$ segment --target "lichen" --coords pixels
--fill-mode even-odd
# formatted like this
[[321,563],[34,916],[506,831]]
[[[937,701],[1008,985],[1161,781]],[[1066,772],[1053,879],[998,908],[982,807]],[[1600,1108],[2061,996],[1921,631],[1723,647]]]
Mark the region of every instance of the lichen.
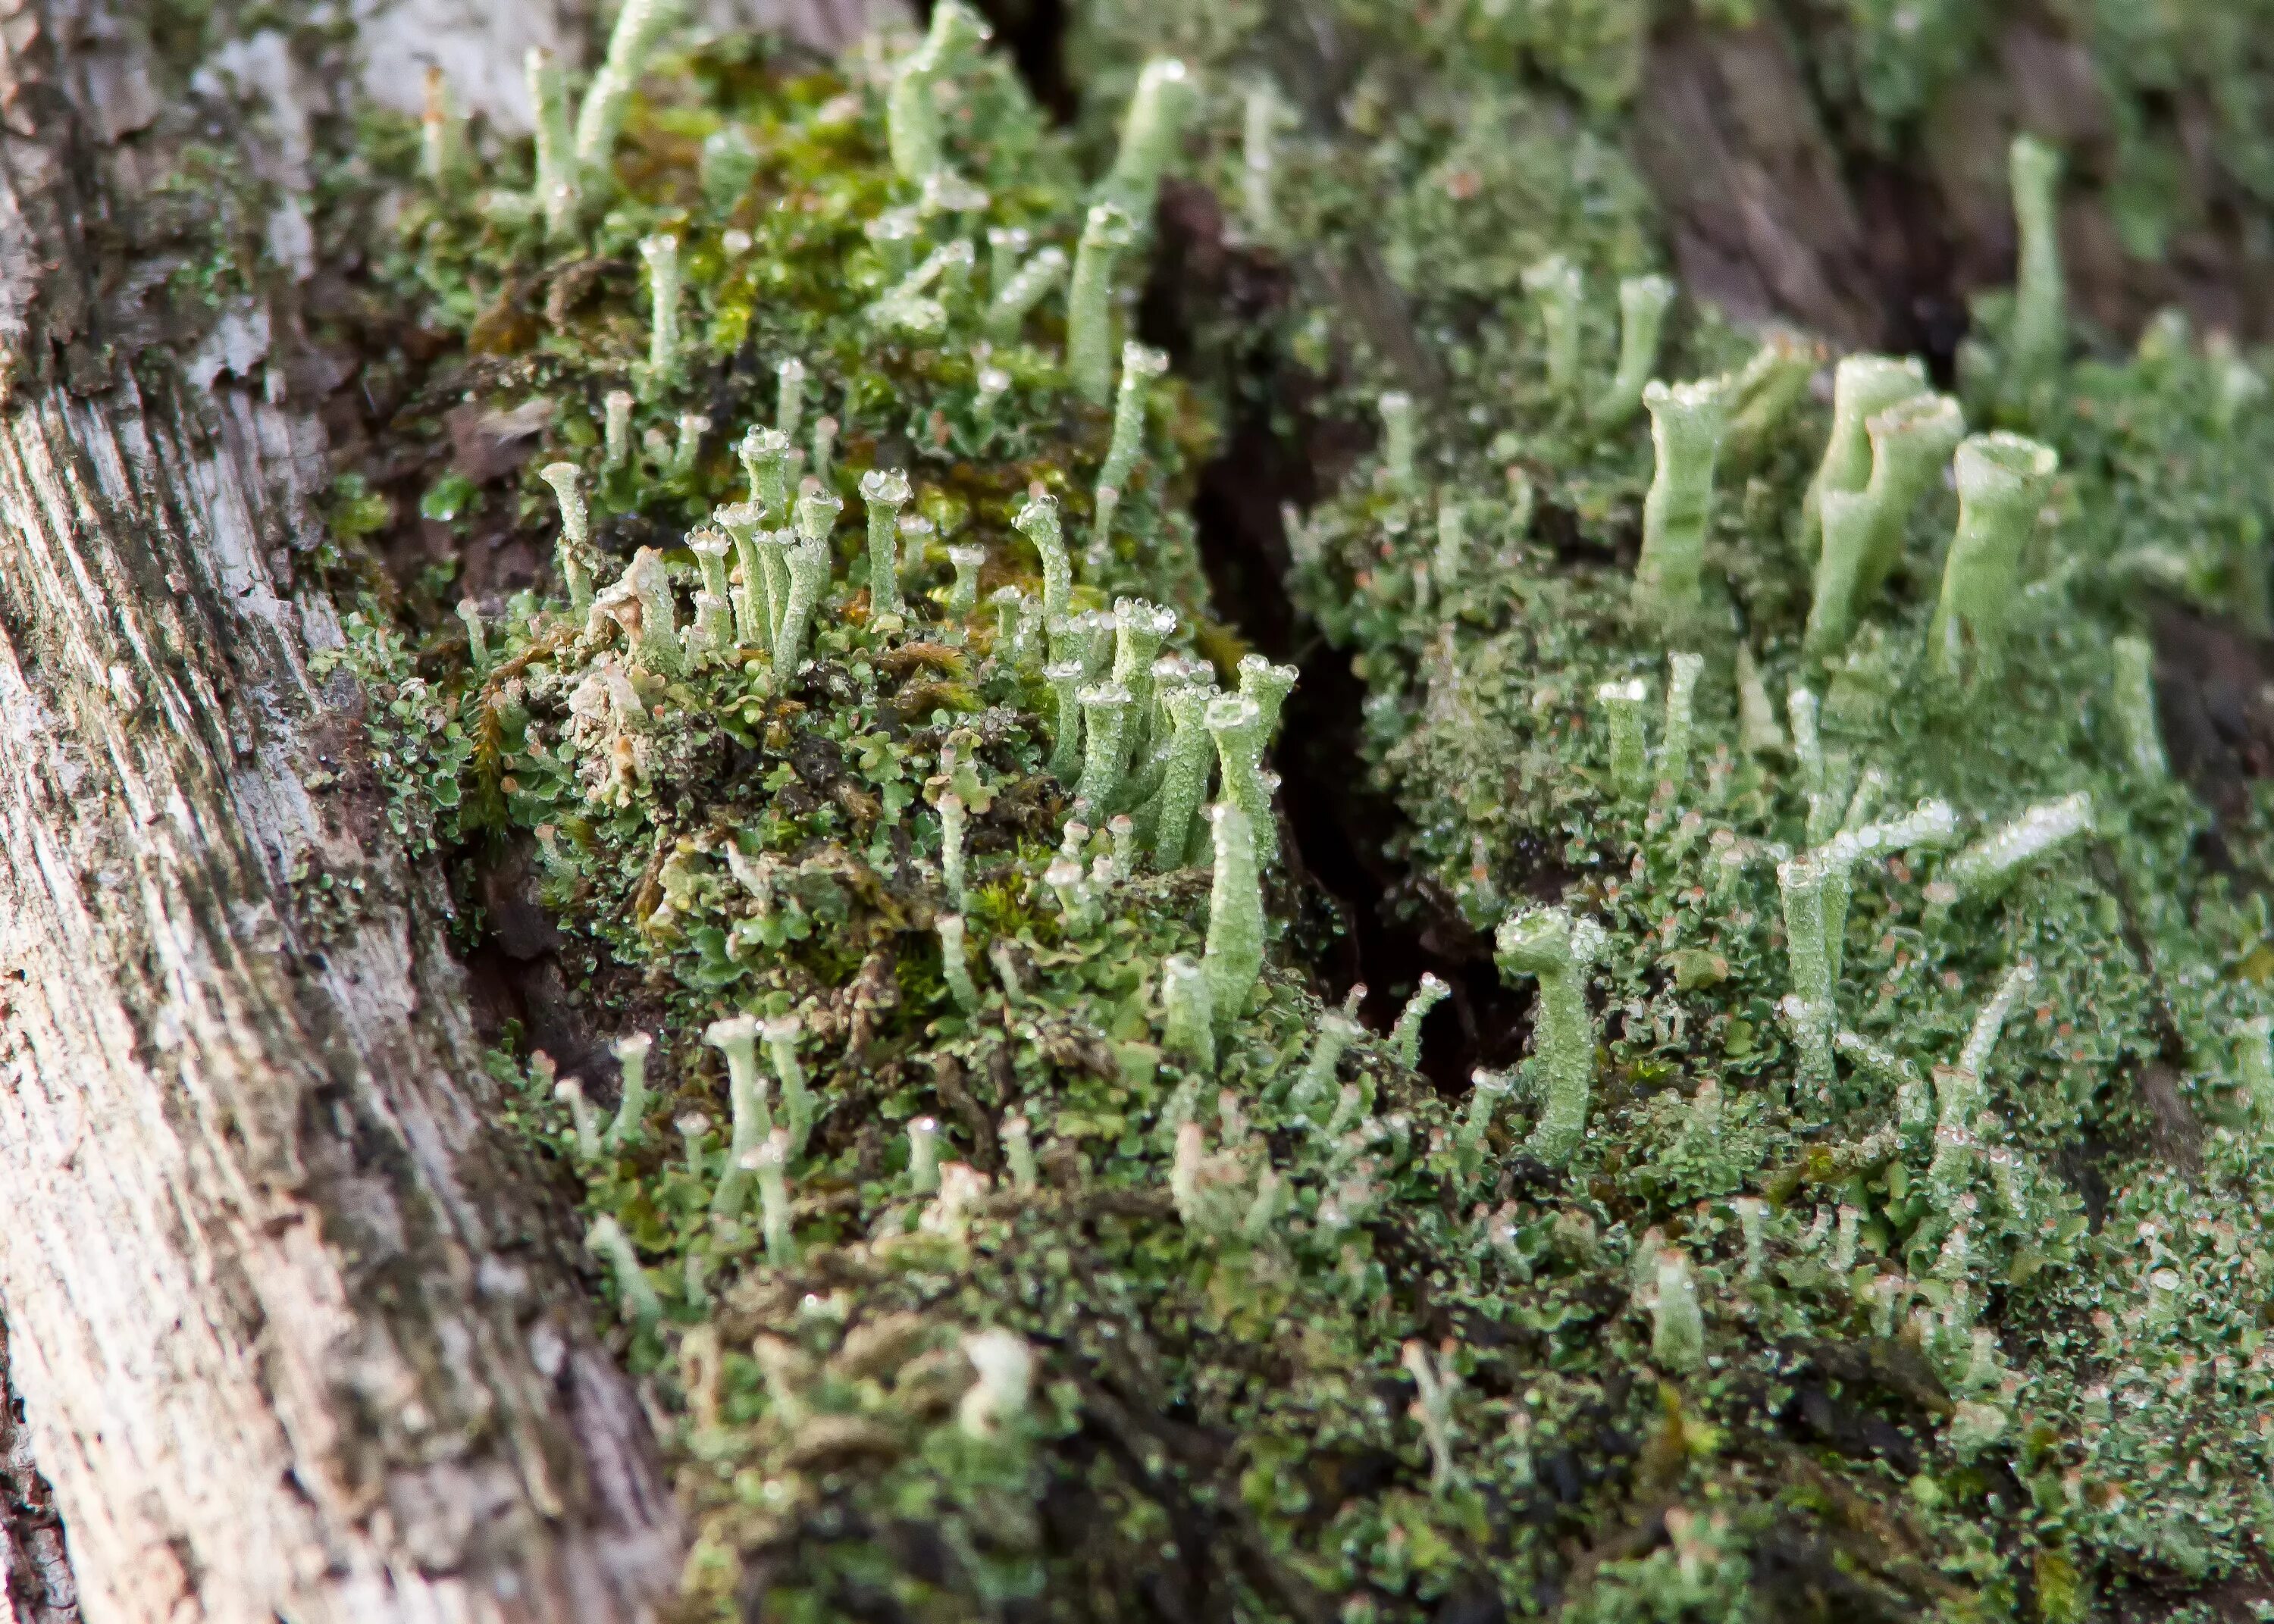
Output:
[[[405,839],[506,874],[527,860],[583,1019],[622,1038],[645,1109],[516,1052],[516,1119],[575,1169],[621,1354],[648,1380],[695,1538],[681,1605],[690,1617],[1175,1616],[1202,1589],[1231,1616],[1367,1619],[1554,1612],[1596,1620],[1769,1616],[1805,1590],[1888,1614],[2075,1617],[2127,1585],[2205,1583],[2267,1560],[2274,1139],[2265,1035],[2267,807],[2225,828],[2225,870],[2202,854],[2210,816],[2165,758],[2134,606],[2142,576],[2262,613],[2264,422],[2230,354],[2174,342],[2119,363],[2030,337],[2014,391],[2011,331],[1989,320],[1954,410],[2059,454],[1966,550],[1942,481],[1894,466],[1886,402],[1840,425],[1800,397],[1811,352],[1659,297],[1644,204],[1615,157],[1501,71],[1523,56],[1600,112],[1631,92],[1640,7],[1454,8],[1444,96],[1398,120],[1370,67],[1331,139],[1258,142],[1254,83],[1223,71],[1251,17],[1124,50],[1111,17],[1087,36],[1125,89],[1160,44],[1191,52],[1191,79],[1155,70],[1120,163],[1049,129],[998,56],[901,40],[809,72],[727,41],[653,64],[568,225],[463,193],[449,164],[411,184],[381,278],[448,339],[400,432],[439,460],[440,406],[549,403],[528,462],[475,497],[532,571],[476,610],[478,646],[439,598],[401,603],[424,648],[366,612],[338,662],[373,694],[373,756]],[[1174,156],[1177,114],[1238,188],[1269,147],[1271,231],[1299,254],[1378,248],[1444,379],[1417,392],[1314,276],[1261,342],[1391,432],[1302,523],[1292,592],[1364,682],[1367,764],[1409,819],[1394,857],[1537,998],[1532,1055],[1444,1095],[1413,1070],[1432,984],[1379,1036],[1313,980],[1267,757],[1291,677],[1213,628],[1186,511],[1219,403],[1122,343],[1139,257],[1096,196],[1146,191]],[[1656,457],[1634,406],[1706,400],[1720,456]],[[638,245],[670,235],[681,325],[662,345]],[[1562,314],[1542,327],[1534,267],[1560,253]],[[554,465],[576,469],[586,533],[567,536]],[[1951,661],[1928,652],[1945,592],[1961,618]],[[487,154],[511,192],[531,157]]]

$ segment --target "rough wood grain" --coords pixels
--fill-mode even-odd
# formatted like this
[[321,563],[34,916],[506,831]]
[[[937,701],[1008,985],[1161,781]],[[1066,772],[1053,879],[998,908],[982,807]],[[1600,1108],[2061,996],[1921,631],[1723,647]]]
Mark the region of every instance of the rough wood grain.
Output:
[[[677,1527],[631,1386],[595,1344],[558,1214],[494,1124],[460,977],[441,935],[445,899],[404,861],[356,770],[361,699],[350,683],[318,691],[305,655],[339,635],[322,595],[295,575],[319,525],[310,503],[329,477],[312,402],[299,397],[289,302],[240,301],[192,343],[157,325],[140,296],[178,259],[148,221],[150,190],[173,156],[166,105],[185,65],[157,58],[130,19],[56,0],[0,19],[0,335],[12,389],[0,427],[0,1273],[21,1432],[11,1430],[8,1480],[33,1482],[25,1439],[67,1530],[70,1570],[41,1530],[11,1514],[11,1598],[20,1616],[50,1616],[76,1602],[94,1620],[627,1619],[641,1615],[676,1568]],[[296,45],[273,32],[230,41],[189,78],[207,99],[191,132],[210,139],[215,109],[243,112],[246,167],[291,202],[306,182],[315,120],[336,110]],[[292,875],[354,875],[367,898],[358,917],[320,921],[295,906]],[[490,16],[479,38],[451,47],[458,63],[508,49],[540,25]],[[26,1613],[14,1575],[29,1558],[49,1613]],[[303,786],[323,763],[342,787],[315,794]],[[394,25],[378,12],[364,26],[375,45]]]

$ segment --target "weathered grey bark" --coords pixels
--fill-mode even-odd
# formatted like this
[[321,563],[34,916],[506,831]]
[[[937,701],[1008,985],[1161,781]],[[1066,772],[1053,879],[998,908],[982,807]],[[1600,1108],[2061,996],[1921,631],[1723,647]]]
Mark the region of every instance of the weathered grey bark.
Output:
[[[435,891],[389,838],[358,758],[358,695],[310,680],[306,650],[338,637],[328,605],[293,569],[319,531],[309,500],[328,480],[324,442],[281,312],[237,307],[187,368],[150,327],[138,296],[169,267],[138,240],[141,197],[169,164],[163,99],[180,86],[123,19],[83,0],[28,0],[0,22],[0,330],[11,395],[0,418],[0,1295],[26,1425],[9,1438],[8,1481],[51,1483],[71,1553],[64,1572],[42,1516],[8,1530],[17,1615],[52,1618],[77,1595],[89,1620],[612,1619],[636,1617],[674,1575],[678,1533],[634,1390],[594,1341],[556,1222],[499,1132]],[[233,42],[218,79],[241,94],[251,169],[289,192],[306,181],[309,104],[321,88],[275,34]],[[363,18],[373,55],[394,49],[406,20],[477,100],[517,75],[486,70],[560,26],[538,7],[484,9],[477,33],[449,36],[444,7]],[[360,916],[321,925],[294,904],[295,869],[360,878]],[[23,1593],[25,1562],[41,1570],[41,1598]],[[340,786],[306,788],[320,764]]]

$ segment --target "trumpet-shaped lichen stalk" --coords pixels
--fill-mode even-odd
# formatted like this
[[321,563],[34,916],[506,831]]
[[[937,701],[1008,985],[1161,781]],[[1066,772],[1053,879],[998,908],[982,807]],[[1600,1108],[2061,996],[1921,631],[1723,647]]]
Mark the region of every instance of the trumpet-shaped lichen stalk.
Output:
[[1000,1327],[963,1335],[961,1346],[965,1357],[979,1379],[958,1403],[958,1425],[968,1436],[984,1440],[1023,1427],[1028,1414],[1035,1358],[1032,1350],[1018,1334]]
[[699,587],[693,595],[694,617],[687,638],[690,656],[714,664],[734,647],[733,610],[730,601]]
[[1125,488],[1142,448],[1147,393],[1151,381],[1167,372],[1169,362],[1165,353],[1133,341],[1123,345],[1121,377],[1116,400],[1114,422],[1108,453],[1099,474],[1099,485],[1118,490]]
[[636,402],[634,395],[628,390],[615,389],[607,392],[604,398],[604,438],[603,470],[614,474],[628,466],[631,453],[631,414]]
[[456,612],[467,631],[469,663],[478,674],[486,668],[489,660],[486,630],[478,602],[471,598],[461,598]]
[[1993,996],[1978,1012],[1962,1050],[1958,1064],[1961,1070],[1978,1079],[1986,1077],[1988,1064],[1996,1044],[2012,1011],[2036,984],[2037,974],[2034,966],[2026,962],[2015,965],[2006,973]]
[[1163,873],[1182,867],[1192,842],[1193,821],[1206,796],[1215,748],[1205,718],[1214,694],[1210,688],[1194,684],[1171,689],[1162,699],[1171,731],[1167,758],[1153,818],[1153,865]]
[[2095,820],[2090,793],[2081,791],[2057,800],[2037,804],[1954,856],[1945,872],[1945,878],[1962,893],[1987,894],[2002,886],[2027,866],[2091,830]]
[[959,909],[966,906],[966,864],[967,808],[961,797],[950,790],[941,794],[938,803],[942,840],[941,863],[944,885],[950,899]]
[[732,1129],[725,1170],[713,1194],[710,1210],[714,1216],[738,1218],[745,1204],[748,1176],[741,1159],[758,1147],[774,1129],[757,1054],[758,1022],[746,1014],[712,1022],[704,1029],[704,1042],[720,1051],[727,1064]]
[[1431,576],[1439,593],[1450,592],[1462,579],[1467,546],[1465,510],[1460,501],[1445,497],[1440,500],[1437,515],[1437,538],[1431,562]]
[[2153,673],[2154,653],[2149,640],[2135,635],[2115,638],[2112,650],[2113,677],[2112,706],[2123,741],[2127,765],[2142,781],[2159,781],[2168,776],[2169,770],[2157,718]]
[[1032,233],[1024,228],[1013,226],[990,227],[986,233],[989,253],[988,282],[991,292],[998,297],[1015,274],[1020,262],[1032,248]]
[[1376,402],[1382,431],[1384,477],[1394,489],[1411,489],[1417,477],[1418,427],[1416,402],[1409,392],[1392,390],[1382,393]]
[[1939,678],[1955,679],[1965,667],[1969,649],[1983,665],[1995,664],[2002,632],[2015,591],[2022,550],[2031,533],[2059,458],[2052,449],[2016,435],[2000,432],[1969,437],[1959,446],[1954,462],[1961,513],[1946,562],[1939,598],[1929,631],[1929,666]]
[[1065,546],[1057,501],[1046,492],[1032,492],[1011,523],[1035,549],[1043,576],[1043,606],[1045,624],[1054,626],[1066,616],[1071,599],[1072,575],[1070,558]]
[[1004,1118],[999,1130],[999,1138],[1013,1190],[1022,1192],[1032,1192],[1036,1186],[1038,1171],[1031,1138],[1031,1124],[1024,1115],[1013,1112]]
[[1211,808],[1215,860],[1209,921],[1201,964],[1216,1028],[1227,1032],[1244,1013],[1261,972],[1263,957],[1264,918],[1260,876],[1252,826],[1246,815],[1236,805],[1219,801]]
[[1414,993],[1406,1001],[1394,1024],[1388,1041],[1389,1047],[1400,1064],[1410,1069],[1418,1065],[1420,1054],[1422,1024],[1429,1011],[1450,993],[1449,985],[1432,973],[1424,973]]
[[1737,690],[1740,741],[1745,749],[1755,756],[1781,754],[1786,743],[1784,733],[1776,718],[1774,708],[1750,643],[1739,643],[1734,665]]
[[968,1014],[976,1011],[981,1001],[968,968],[966,921],[960,914],[937,916],[934,924],[942,945],[943,979],[957,1005]]
[[551,51],[532,47],[525,56],[525,74],[533,115],[537,202],[544,216],[548,237],[559,241],[574,234],[580,196],[570,128],[565,71]]
[[1654,274],[1623,278],[1618,289],[1621,315],[1621,346],[1615,376],[1596,404],[1593,415],[1599,424],[1608,428],[1626,422],[1640,405],[1644,389],[1657,365],[1665,319],[1677,289],[1668,278]]
[[1027,595],[1015,585],[1005,585],[989,594],[986,599],[996,610],[994,651],[998,658],[1014,666],[1020,663],[1018,643],[1028,603]]
[[1804,561],[1814,562],[1820,541],[1819,508],[1824,496],[1831,492],[1862,492],[1871,478],[1873,455],[1868,426],[1871,420],[1897,404],[1929,391],[1924,365],[1916,358],[1898,359],[1876,354],[1844,357],[1834,369],[1833,423],[1819,464],[1803,500],[1797,544]]
[[732,551],[727,537],[713,530],[703,529],[689,533],[689,546],[697,561],[704,590],[723,602],[731,595],[727,561]]
[[908,1172],[910,1192],[920,1195],[935,1193],[940,1187],[940,1168],[938,1145],[938,1123],[930,1116],[921,1116],[910,1121],[907,1130],[909,1147]]
[[1965,436],[1964,414],[1957,401],[1947,395],[1923,394],[1899,402],[1871,417],[1865,425],[1871,444],[1871,471],[1864,490],[1871,504],[1873,530],[1855,587],[1853,611],[1856,614],[1878,596],[1901,558],[1908,521],[1922,499],[1939,485],[1944,470]]
[[1255,701],[1239,694],[1211,699],[1204,712],[1205,724],[1216,744],[1225,798],[1239,807],[1251,825],[1253,844],[1260,862],[1268,867],[1276,857],[1276,830],[1269,791],[1261,764],[1265,742],[1261,708]]
[[669,0],[625,0],[612,30],[603,64],[589,86],[579,110],[574,155],[581,170],[605,170],[614,151],[629,98],[663,31],[671,21],[674,8]]
[[2009,174],[2019,244],[2013,320],[2008,342],[2007,391],[2009,398],[2027,393],[2044,380],[2061,364],[2067,342],[2066,297],[2059,244],[2058,190],[2064,165],[2059,150],[2025,133],[2015,138],[2009,152]]
[[639,548],[625,572],[624,579],[640,601],[639,635],[634,646],[636,661],[649,669],[665,675],[682,675],[686,667],[685,651],[677,630],[675,601],[661,555],[651,547]]
[[1081,757],[1081,726],[1079,694],[1086,673],[1079,661],[1060,661],[1046,666],[1043,674],[1051,694],[1052,748],[1047,768],[1062,783],[1072,785],[1080,772]]
[[1464,1176],[1473,1179],[1482,1166],[1487,1138],[1502,1102],[1514,1091],[1514,1076],[1478,1068],[1472,1074],[1472,1089],[1468,1110],[1455,1132],[1455,1143]]
[[1781,327],[1768,330],[1756,352],[1737,375],[1732,388],[1729,429],[1725,440],[1725,452],[1737,465],[1749,467],[1757,462],[1768,442],[1804,394],[1817,365],[1814,346],[1800,335]]
[[438,189],[448,187],[463,174],[466,162],[463,123],[454,108],[446,72],[438,65],[429,64],[424,71],[421,124],[420,172],[425,181]]
[[1253,701],[1258,709],[1262,740],[1267,742],[1276,735],[1284,705],[1299,678],[1299,669],[1294,666],[1276,665],[1261,654],[1244,655],[1238,666],[1239,695]]
[[772,650],[772,623],[769,585],[759,538],[760,511],[755,503],[743,502],[725,505],[714,509],[713,517],[732,541],[739,581],[733,585],[730,597],[734,610],[737,643]]
[[1143,66],[1124,117],[1116,161],[1104,187],[1109,196],[1134,217],[1144,218],[1152,212],[1161,177],[1176,153],[1190,95],[1190,74],[1184,62],[1174,58],[1154,58]]
[[1163,643],[1177,629],[1177,613],[1141,599],[1118,598],[1114,608],[1115,638],[1111,678],[1128,688],[1133,701],[1132,746],[1148,733],[1155,705],[1156,666]]
[[687,1176],[699,1185],[707,1177],[706,1158],[704,1145],[712,1124],[709,1116],[700,1110],[690,1110],[674,1118],[674,1126],[681,1138]]
[[870,605],[873,614],[900,614],[904,608],[898,575],[899,515],[913,494],[904,471],[876,470],[862,476],[858,491],[866,507]]
[[553,1096],[570,1114],[576,1138],[579,1160],[588,1162],[597,1160],[602,1151],[602,1137],[596,1113],[578,1079],[564,1076],[553,1085]]
[[1670,786],[1677,800],[1686,782],[1693,735],[1693,721],[1696,690],[1704,669],[1704,657],[1693,652],[1677,651],[1668,654],[1668,681],[1665,703],[1664,726],[1656,778],[1660,782]]
[[1745,1257],[1743,1276],[1748,1280],[1759,1280],[1764,1277],[1766,1265],[1766,1203],[1758,1198],[1742,1197],[1733,1201],[1739,1221]]
[[791,558],[798,545],[794,529],[786,527],[779,530],[760,530],[756,536],[754,544],[758,558],[767,632],[765,642],[770,652],[779,660],[782,623],[788,608],[793,575]]
[[1704,1363],[1704,1322],[1699,1301],[1688,1257],[1676,1248],[1662,1248],[1655,1260],[1655,1290],[1653,1310],[1652,1359],[1671,1372],[1686,1373],[1698,1369]]
[[902,181],[920,184],[943,165],[942,129],[935,99],[935,85],[974,48],[991,37],[991,26],[961,0],[944,0],[933,9],[925,41],[895,67],[887,100],[888,144],[893,168]]
[[749,501],[757,508],[760,519],[781,523],[789,518],[791,498],[789,472],[793,448],[788,437],[779,431],[754,427],[746,433],[737,450],[749,484]]
[[1648,698],[1648,685],[1642,678],[1603,683],[1596,689],[1596,698],[1606,712],[1610,737],[1610,774],[1613,785],[1623,798],[1642,799],[1649,793],[1650,776],[1645,735],[1645,710]]
[[777,398],[774,427],[787,445],[794,446],[802,424],[807,370],[802,359],[793,357],[779,363],[777,368]]
[[1451,1392],[1458,1379],[1449,1367],[1441,1373],[1432,1368],[1427,1346],[1419,1341],[1409,1339],[1402,1345],[1401,1362],[1416,1384],[1417,1395],[1409,1411],[1422,1430],[1432,1458],[1431,1493],[1442,1496],[1453,1485],[1455,1474],[1451,1420]]
[[1288,1092],[1289,1107],[1316,1122],[1321,1119],[1333,1102],[1337,1069],[1342,1056],[1364,1029],[1346,1012],[1329,1009],[1321,1015],[1310,1055]]
[[636,1249],[616,1219],[605,1214],[592,1222],[584,1239],[588,1250],[609,1266],[622,1310],[637,1327],[651,1326],[662,1317],[662,1302],[642,1267]]
[[1856,862],[1890,852],[1941,848],[1952,843],[1957,829],[1956,813],[1946,802],[1924,799],[1910,814],[1839,831],[1811,854],[1824,868],[1824,933],[1830,981],[1836,987],[1841,970],[1847,914],[1851,893],[1850,874]]
[[1830,866],[1813,857],[1799,857],[1781,864],[1777,871],[1783,906],[1791,992],[1784,1005],[1799,1051],[1799,1075],[1803,1085],[1811,1090],[1827,1086],[1834,1079],[1833,1037],[1837,1026],[1836,991],[1825,908],[1825,887]]
[[1132,706],[1130,691],[1119,683],[1111,682],[1082,688],[1077,696],[1083,713],[1084,756],[1076,795],[1088,803],[1101,817],[1110,811],[1121,787],[1126,767],[1126,738]]
[[1535,265],[1524,273],[1523,284],[1539,306],[1542,326],[1547,380],[1556,394],[1568,401],[1575,397],[1578,387],[1583,285],[1579,270],[1560,254]]
[[1602,928],[1593,920],[1576,920],[1562,907],[1547,907],[1511,916],[1502,923],[1495,936],[1496,959],[1504,974],[1531,974],[1540,982],[1540,998],[1534,1015],[1535,1063],[1540,1073],[1542,1111],[1527,1144],[1532,1154],[1552,1166],[1567,1166],[1584,1141],[1594,1064],[1595,1036],[1585,994],[1587,971],[1608,944]]
[[993,343],[1007,346],[1017,342],[1030,313],[1065,277],[1069,259],[1063,250],[1052,244],[1038,251],[1005,279],[994,284],[984,323],[987,336]]
[[1163,1042],[1166,1051],[1188,1068],[1204,1075],[1214,1071],[1216,1056],[1209,986],[1201,965],[1186,955],[1171,955],[1163,961],[1162,995],[1163,1012]]
[[805,1071],[796,1054],[796,1041],[802,1030],[802,1019],[792,1011],[761,1022],[760,1029],[778,1086],[786,1121],[791,1155],[802,1155],[811,1128],[815,1108]]
[[1099,407],[1110,401],[1113,384],[1111,341],[1114,278],[1118,258],[1134,239],[1134,227],[1128,214],[1112,203],[1101,203],[1089,209],[1077,247],[1068,299],[1066,370],[1078,396]]
[[621,1066],[621,1080],[619,1108],[604,1139],[610,1147],[635,1143],[643,1137],[644,1119],[654,1098],[646,1083],[646,1067],[653,1042],[651,1034],[636,1032],[617,1041],[612,1049]]
[[704,587],[697,596],[698,609],[695,625],[701,643],[714,656],[722,655],[734,645],[736,632],[732,608],[732,590],[729,583],[727,560],[732,550],[727,538],[712,530],[698,530],[689,536],[689,544],[701,574]]
[[1788,695],[1788,715],[1791,727],[1793,753],[1800,771],[1803,789],[1809,805],[1805,828],[1807,838],[1812,842],[1826,840],[1836,831],[1841,811],[1838,799],[1831,791],[1826,761],[1822,747],[1818,726],[1820,706],[1817,694],[1797,682]]
[[1073,661],[1081,666],[1086,679],[1101,679],[1106,674],[1114,647],[1118,620],[1111,613],[1089,610],[1080,614],[1051,620],[1048,627],[1052,659]]
[[831,568],[831,535],[843,504],[840,499],[825,492],[811,490],[799,499],[796,509],[800,542],[787,552],[790,583],[775,652],[778,669],[786,673],[795,669],[802,658],[804,638],[829,584]]
[[679,319],[681,287],[678,238],[669,234],[658,234],[641,239],[639,250],[649,271],[651,293],[650,374],[659,387],[677,380],[681,368]]
[[1726,422],[1727,380],[1716,378],[1669,386],[1653,380],[1644,391],[1644,403],[1651,414],[1655,469],[1644,508],[1643,543],[1634,585],[1637,604],[1664,630],[1685,629],[1698,618],[1704,546],[1713,501],[1716,463]]
[[539,477],[553,488],[557,499],[561,529],[556,556],[575,620],[583,622],[591,608],[593,595],[589,563],[589,514],[581,486],[581,472],[575,464],[558,461],[541,469]]
[[699,454],[702,439],[711,427],[711,420],[705,414],[687,412],[677,418],[678,437],[673,451],[669,470],[672,477],[684,477],[692,472]]
[[960,617],[969,616],[977,607],[982,571],[987,558],[985,548],[975,545],[957,545],[947,548],[948,560],[953,572],[945,607],[950,615]]
[[1249,86],[1244,99],[1242,132],[1242,201],[1247,224],[1256,236],[1268,238],[1276,231],[1277,221],[1274,194],[1276,132],[1281,116],[1280,99],[1269,80],[1261,80]]
[[1861,492],[1826,492],[1818,503],[1817,517],[1818,540],[1810,611],[1803,639],[1803,652],[1813,658],[1827,658],[1843,650],[1852,637],[1862,595],[1860,583],[1878,529],[1878,508],[1871,498]]
[[837,438],[842,425],[834,415],[824,415],[816,421],[811,439],[812,475],[825,485],[832,482],[833,458]]
[[779,1268],[795,1262],[795,1248],[792,1228],[791,1204],[787,1184],[787,1169],[794,1154],[787,1132],[777,1128],[759,1147],[744,1157],[743,1168],[754,1176],[759,1188],[762,1234],[769,1263]]

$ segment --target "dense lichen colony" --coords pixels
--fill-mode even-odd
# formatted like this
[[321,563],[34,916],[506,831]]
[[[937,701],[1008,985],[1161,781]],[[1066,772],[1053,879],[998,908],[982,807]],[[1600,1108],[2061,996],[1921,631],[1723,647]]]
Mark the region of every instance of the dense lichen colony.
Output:
[[[531,59],[535,142],[499,145],[485,191],[440,86],[387,275],[449,340],[403,432],[518,446],[489,480],[440,474],[423,511],[461,528],[482,503],[525,577],[459,604],[368,605],[335,661],[391,695],[372,735],[399,830],[494,876],[483,906],[540,904],[594,1054],[498,1053],[527,1121],[575,1171],[626,1356],[650,1383],[692,1530],[689,1616],[1735,1619],[1864,1613],[2082,1620],[2112,1601],[2264,1574],[2274,1543],[2274,1063],[2267,1044],[2269,829],[2255,807],[2214,824],[2165,748],[2142,585],[2263,627],[2270,416],[2241,358],[2166,321],[2127,359],[2075,358],[2046,227],[2059,160],[2025,137],[2012,155],[2024,249],[2016,294],[1986,302],[1951,388],[1905,357],[1829,356],[1793,333],[1740,335],[1654,269],[1647,200],[1609,148],[1562,139],[1523,90],[1472,84],[1403,123],[1355,96],[1344,128],[1290,133],[1289,95],[1246,71],[1244,11],[1178,58],[1147,56],[1118,11],[1092,28],[1098,149],[1050,129],[964,8],[818,72],[728,42],[656,60],[658,9],[633,0],[579,111],[551,61]],[[1444,1096],[1415,1070],[1436,977],[1379,1034],[1315,982],[1269,759],[1294,677],[1214,624],[1186,510],[1224,380],[1178,379],[1130,330],[1161,178],[1190,160],[1299,274],[1261,345],[1375,416],[1379,443],[1291,534],[1296,600],[1364,682],[1367,764],[1411,820],[1397,857],[1530,1004],[1528,1054]],[[1639,17],[1583,4],[1532,49],[1592,105],[1617,104]],[[1353,244],[1379,253],[1424,363],[1342,317]]]

